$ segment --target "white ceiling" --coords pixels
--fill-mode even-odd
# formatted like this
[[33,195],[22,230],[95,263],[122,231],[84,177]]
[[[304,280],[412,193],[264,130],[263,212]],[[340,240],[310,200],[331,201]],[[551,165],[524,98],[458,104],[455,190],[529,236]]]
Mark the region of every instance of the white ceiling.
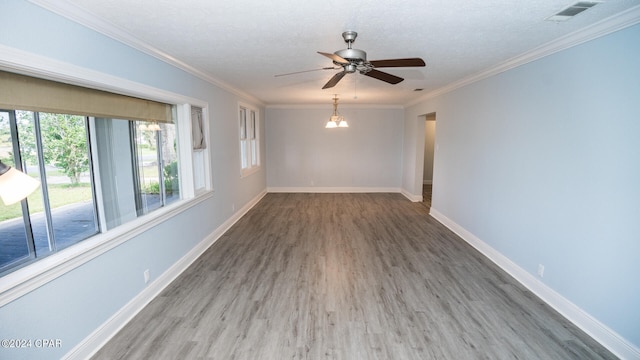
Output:
[[[329,104],[334,93],[339,94],[341,103],[403,105],[433,91],[490,69],[568,34],[575,32],[640,4],[640,0],[607,0],[565,22],[552,22],[543,20],[575,2],[571,0],[535,0],[527,1],[487,0],[404,0],[382,1],[360,0],[341,1],[331,0],[235,0],[231,1],[189,0],[32,0],[37,3],[152,53],[163,55],[238,91],[252,96],[267,105],[298,104]],[[411,57],[422,57],[428,65],[423,68],[398,68],[381,70],[406,78],[400,84],[392,85],[357,74],[348,75],[333,89],[320,89],[336,71],[325,70],[281,77],[276,74],[315,69],[332,65],[331,60],[316,53],[320,51],[331,53],[347,47],[340,34],[346,30],[358,31],[358,37],[352,47],[366,51],[369,60]]]

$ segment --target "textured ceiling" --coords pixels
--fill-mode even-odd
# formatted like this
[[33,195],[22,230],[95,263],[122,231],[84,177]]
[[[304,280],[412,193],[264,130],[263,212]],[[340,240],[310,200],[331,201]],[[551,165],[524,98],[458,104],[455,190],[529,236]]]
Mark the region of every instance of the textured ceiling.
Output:
[[[608,0],[565,22],[552,22],[543,20],[575,2],[570,0],[533,0],[528,2],[497,0],[406,0],[384,1],[358,0],[343,1],[327,0],[242,0],[226,1],[192,0],[33,0],[46,7],[55,7],[59,12],[72,18],[82,16],[84,24],[101,23],[94,28],[115,29],[126,38],[165,54],[227,85],[256,98],[268,105],[330,103],[334,93],[339,94],[341,103],[382,104],[403,105],[427,93],[487,70],[538,47],[640,4],[640,0]],[[280,77],[274,75],[332,66],[331,60],[316,53],[320,51],[331,53],[346,47],[341,35],[344,30],[356,30],[359,35],[352,47],[366,51],[369,60],[410,57],[422,57],[428,65],[423,68],[396,68],[383,70],[406,79],[398,85],[392,85],[357,74],[348,75],[333,89],[320,89],[336,71],[324,70]],[[416,93],[415,88],[425,89]]]

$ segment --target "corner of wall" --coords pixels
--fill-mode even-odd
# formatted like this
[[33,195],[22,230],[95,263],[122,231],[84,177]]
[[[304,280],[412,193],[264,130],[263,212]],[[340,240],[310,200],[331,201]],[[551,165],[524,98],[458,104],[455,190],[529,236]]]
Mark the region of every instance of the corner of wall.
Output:
[[408,199],[413,202],[421,202],[423,201],[423,197],[422,194],[417,195],[415,194],[410,193],[410,192],[403,188],[402,190],[401,188],[401,194],[405,196]]

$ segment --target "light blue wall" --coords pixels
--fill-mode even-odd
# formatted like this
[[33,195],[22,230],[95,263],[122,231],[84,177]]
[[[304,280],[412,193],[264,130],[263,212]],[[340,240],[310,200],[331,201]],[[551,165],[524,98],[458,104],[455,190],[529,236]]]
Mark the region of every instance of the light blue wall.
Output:
[[[1,5],[2,25],[0,32],[0,44],[155,87],[161,89],[206,101],[210,104],[210,136],[208,140],[215,192],[213,197],[161,224],[28,294],[0,308],[0,338],[44,339],[61,339],[63,347],[54,349],[25,349],[17,351],[0,350],[0,359],[29,359],[60,358],[95,330],[144,289],[143,270],[149,268],[152,281],[166,270],[232,215],[232,207],[239,209],[266,189],[266,174],[264,170],[240,180],[239,144],[237,138],[237,114],[238,100],[251,104],[250,100],[241,98],[188,74],[183,71],[76,24],[25,1],[17,0],[3,0]],[[257,104],[253,104],[263,115],[265,110]],[[263,141],[261,163],[265,164]]]
[[267,109],[266,135],[268,168],[267,173],[267,184],[269,188],[332,188],[394,188],[399,190],[401,186],[402,133],[403,125],[403,110],[398,108],[358,108],[340,107],[340,113],[349,122],[349,128],[326,129],[325,125],[332,112],[331,106],[325,109],[294,109],[272,108]]
[[[434,208],[535,276],[539,263],[545,265],[543,283],[640,348],[640,140],[640,26],[636,25],[546,57],[408,108],[405,115],[405,126],[418,128],[420,115],[437,112],[437,125],[433,204]],[[405,146],[419,146],[419,134],[405,134]],[[405,171],[403,183],[410,190],[414,185],[413,172]]]

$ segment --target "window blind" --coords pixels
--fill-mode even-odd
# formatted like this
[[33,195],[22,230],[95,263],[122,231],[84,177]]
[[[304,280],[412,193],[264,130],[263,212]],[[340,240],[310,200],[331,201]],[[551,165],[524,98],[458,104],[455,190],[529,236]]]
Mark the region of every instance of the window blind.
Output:
[[206,149],[206,143],[204,135],[203,112],[202,108],[192,106],[191,109],[192,131],[193,150],[201,150]]
[[13,110],[23,110],[110,118],[132,120],[153,121],[167,123],[172,123],[172,106],[164,103],[127,96],[58,82],[8,72],[0,71],[0,109]]

